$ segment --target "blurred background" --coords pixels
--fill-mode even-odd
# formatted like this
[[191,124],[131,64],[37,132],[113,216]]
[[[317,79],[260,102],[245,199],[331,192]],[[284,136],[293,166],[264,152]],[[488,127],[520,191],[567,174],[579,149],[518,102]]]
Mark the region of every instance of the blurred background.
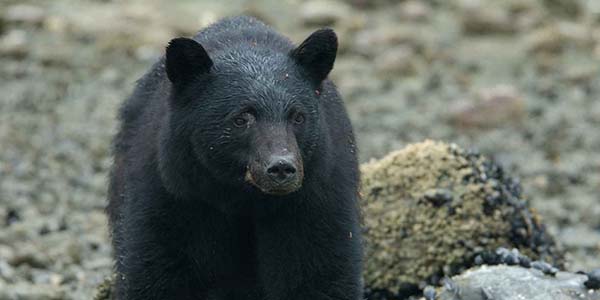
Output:
[[358,137],[361,161],[382,157],[388,152],[427,138],[454,142],[466,148],[473,148],[498,161],[522,181],[524,193],[568,252],[568,268],[573,271],[600,266],[600,11],[600,0],[433,0],[197,1],[138,0],[124,1],[79,0],[27,1],[0,0],[0,299],[6,299],[8,291],[22,295],[22,299],[91,299],[92,290],[111,270],[110,247],[104,213],[111,136],[116,132],[116,109],[132,90],[135,82],[163,52],[165,45],[173,37],[190,35],[225,15],[249,14],[264,20],[298,43],[316,28],[327,26],[336,30],[342,43],[332,76],[344,97]]

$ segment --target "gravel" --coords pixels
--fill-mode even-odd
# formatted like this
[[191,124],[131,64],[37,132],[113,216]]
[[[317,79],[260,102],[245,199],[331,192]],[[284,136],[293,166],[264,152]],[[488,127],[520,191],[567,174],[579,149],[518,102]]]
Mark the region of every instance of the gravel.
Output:
[[[481,4],[473,7],[440,0],[378,1],[350,0],[327,1],[342,9],[331,9],[315,23],[298,15],[309,4],[284,1],[258,0],[250,6],[244,1],[212,2],[60,0],[52,1],[0,1],[0,275],[0,299],[90,299],[93,288],[111,273],[110,249],[104,212],[111,135],[115,134],[115,112],[120,102],[131,92],[134,83],[163,50],[170,37],[191,35],[203,25],[223,16],[246,12],[261,16],[295,41],[300,41],[311,31],[326,24],[339,31],[343,51],[331,76],[338,83],[354,123],[362,162],[427,138],[457,143],[466,148],[477,148],[503,165],[511,174],[520,176],[526,197],[552,231],[567,246],[567,270],[586,270],[600,266],[600,246],[592,242],[600,232],[600,125],[600,24],[595,1],[576,1],[564,7],[565,1],[536,0],[518,1],[471,0]],[[455,120],[458,103],[468,103],[466,112],[485,112],[491,116],[467,128]],[[513,100],[488,102],[478,94],[505,86]],[[493,27],[472,31],[472,22],[487,19]],[[385,58],[397,64],[384,73]],[[515,22],[506,25],[506,14]]]

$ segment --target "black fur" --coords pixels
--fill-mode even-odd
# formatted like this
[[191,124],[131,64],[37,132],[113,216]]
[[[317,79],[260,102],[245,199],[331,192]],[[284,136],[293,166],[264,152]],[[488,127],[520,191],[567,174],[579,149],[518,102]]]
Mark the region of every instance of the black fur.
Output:
[[[114,164],[110,180],[108,212],[115,254],[117,278],[117,299],[274,299],[361,299],[361,247],[357,192],[359,176],[353,132],[343,104],[333,84],[326,77],[333,65],[337,43],[333,30],[318,31],[297,49],[286,39],[259,21],[248,17],[235,17],[223,20],[199,32],[193,39],[174,39],[169,46],[166,55],[138,83],[133,94],[120,109],[121,128],[114,141]],[[294,184],[269,182],[264,162],[275,155],[288,155],[299,171]]]
[[179,84],[182,85],[193,80],[194,76],[208,73],[213,64],[213,63],[203,47],[198,43],[190,39],[184,38],[176,38],[170,42],[166,52],[166,70],[167,76],[171,82],[175,85]]

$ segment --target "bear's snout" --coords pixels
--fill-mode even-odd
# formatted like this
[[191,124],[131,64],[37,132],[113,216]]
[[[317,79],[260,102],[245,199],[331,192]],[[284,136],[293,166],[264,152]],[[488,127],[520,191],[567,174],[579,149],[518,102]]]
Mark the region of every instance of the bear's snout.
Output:
[[270,161],[265,171],[270,178],[274,181],[282,184],[286,182],[291,181],[297,176],[297,168],[295,165],[295,160],[293,156],[289,155],[283,156],[276,155],[271,157]]
[[301,160],[293,154],[289,152],[285,154],[273,154],[263,160],[257,160],[250,164],[245,177],[246,181],[258,188],[264,193],[272,195],[285,195],[296,191],[302,186],[303,176],[303,169]]

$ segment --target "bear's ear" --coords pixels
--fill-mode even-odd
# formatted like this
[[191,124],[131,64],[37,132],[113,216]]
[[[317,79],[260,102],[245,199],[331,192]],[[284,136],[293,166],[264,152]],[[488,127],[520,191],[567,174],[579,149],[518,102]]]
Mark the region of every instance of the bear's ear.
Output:
[[213,64],[213,63],[202,45],[192,39],[186,38],[176,38],[171,40],[166,49],[166,72],[169,79],[173,84],[177,85],[186,84],[198,75],[208,73]]
[[327,76],[333,67],[336,56],[338,45],[337,37],[335,33],[332,29],[320,29],[311,34],[307,39],[302,42],[300,46],[291,51],[291,56],[295,61],[307,74],[313,81],[314,84],[319,85]]

